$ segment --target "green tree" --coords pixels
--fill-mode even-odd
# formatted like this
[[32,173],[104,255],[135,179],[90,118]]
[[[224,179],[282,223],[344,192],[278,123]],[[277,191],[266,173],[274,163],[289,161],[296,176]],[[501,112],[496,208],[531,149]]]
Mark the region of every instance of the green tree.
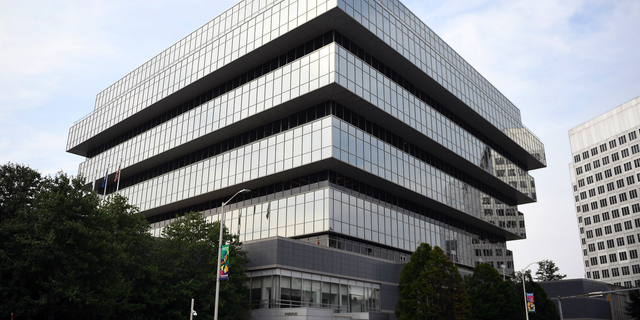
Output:
[[518,296],[509,281],[503,281],[502,277],[495,268],[486,263],[482,263],[475,267],[473,275],[465,277],[465,283],[471,305],[474,320],[495,319],[502,319],[506,320],[515,319],[519,320],[524,318],[523,304],[518,300]]
[[536,272],[536,281],[558,281],[564,279],[567,275],[558,274],[559,269],[552,260],[543,260],[538,262],[539,269]]
[[450,261],[441,249],[437,246],[432,249],[430,245],[422,243],[412,255],[409,263],[404,266],[400,276],[399,287],[401,298],[396,304],[395,313],[399,320],[418,319],[468,319],[471,314],[471,308],[460,273],[454,263]]
[[[198,313],[198,319],[212,319],[214,310],[219,230],[219,222],[208,222],[199,212],[189,212],[163,229],[163,238],[158,245],[160,263],[160,268],[166,280],[167,300],[163,312],[165,319],[187,318],[191,299],[196,299],[194,308]],[[228,280],[221,280],[219,310],[219,319],[239,320],[248,318],[249,302],[247,296],[248,289],[246,285],[246,265],[249,261],[246,251],[242,250],[238,235],[230,235],[225,227],[222,241],[230,245],[230,271]]]
[[42,190],[42,176],[36,171],[28,167],[15,164],[9,163],[4,165],[0,166],[0,223],[15,216],[18,210],[31,204],[36,195]]
[[[527,293],[534,293],[535,309],[535,313],[529,313],[529,320],[559,320],[560,316],[557,308],[551,299],[549,299],[545,291],[541,286],[534,282],[531,276],[531,271],[527,270],[525,273],[525,288]],[[522,286],[522,273],[518,272],[511,279],[514,289],[518,294],[522,309],[524,310],[525,304],[524,305],[525,298]]]
[[634,291],[630,291],[629,294],[629,300],[630,300],[627,304],[625,308],[626,314],[633,319],[638,320],[640,320],[640,290],[636,290]]
[[101,209],[110,220],[110,224],[113,228],[113,245],[118,247],[120,251],[119,262],[119,267],[128,289],[128,296],[122,297],[119,308],[114,311],[116,318],[137,319],[158,319],[161,315],[159,311],[166,303],[166,299],[162,294],[165,283],[159,271],[159,260],[157,256],[156,241],[149,232],[149,224],[138,212],[137,208],[127,203],[127,199],[118,195],[114,195],[101,205]]
[[[174,319],[179,315],[187,317],[191,298],[195,298],[200,318],[212,318],[215,287],[219,223],[209,223],[198,213],[190,213],[164,229],[163,240],[155,240],[149,232],[149,225],[142,215],[121,196],[113,195],[103,200],[85,185],[82,178],[72,179],[61,172],[53,177],[43,177],[34,170],[23,166],[9,164],[0,166],[0,299],[0,314],[13,314],[20,319],[53,319],[57,318],[98,319]],[[230,278],[222,282],[220,296],[220,319],[246,319],[248,307],[245,268],[249,260],[237,236],[229,235],[225,228],[224,241],[231,244]]]
[[0,314],[14,313],[16,317],[25,319],[42,318],[50,319],[61,318],[110,319],[138,308],[130,303],[136,275],[136,254],[145,250],[144,245],[151,244],[146,221],[123,198],[117,197],[101,202],[96,194],[85,187],[81,178],[71,179],[61,172],[54,177],[42,178],[32,170],[25,167],[8,165],[2,168],[10,180],[1,182],[7,186],[29,186],[9,189],[2,200],[10,214],[0,224],[0,278]]

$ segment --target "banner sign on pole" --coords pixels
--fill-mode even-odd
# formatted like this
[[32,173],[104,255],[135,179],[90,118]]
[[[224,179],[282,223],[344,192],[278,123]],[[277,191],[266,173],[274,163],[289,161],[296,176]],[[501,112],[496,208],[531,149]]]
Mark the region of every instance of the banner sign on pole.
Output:
[[228,278],[229,266],[229,245],[223,245],[222,248],[221,258],[220,265],[221,266],[220,271],[220,279],[223,280],[227,280]]
[[531,313],[535,313],[535,309],[534,294],[532,293],[526,293],[527,309],[528,312]]

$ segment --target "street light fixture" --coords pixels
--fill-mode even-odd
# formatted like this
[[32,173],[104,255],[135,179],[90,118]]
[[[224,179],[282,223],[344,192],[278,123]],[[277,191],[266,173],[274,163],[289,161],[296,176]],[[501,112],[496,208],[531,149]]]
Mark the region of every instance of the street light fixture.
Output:
[[532,262],[524,268],[522,269],[521,274],[522,278],[522,282],[524,298],[525,310],[526,320],[529,320],[527,304],[526,290],[525,287],[525,277],[524,277],[526,269],[533,264],[538,263],[536,262]]
[[505,271],[506,267],[505,264],[501,264],[500,267],[502,269],[503,277],[503,281],[505,281]]
[[242,189],[235,194],[228,200],[222,204],[221,209],[220,230],[219,235],[217,266],[216,286],[215,303],[214,316],[214,320],[218,319],[219,298],[220,280],[220,271],[221,265],[220,267],[221,254],[222,240],[224,217],[224,207],[236,196],[241,193],[247,193],[251,191],[248,189]]

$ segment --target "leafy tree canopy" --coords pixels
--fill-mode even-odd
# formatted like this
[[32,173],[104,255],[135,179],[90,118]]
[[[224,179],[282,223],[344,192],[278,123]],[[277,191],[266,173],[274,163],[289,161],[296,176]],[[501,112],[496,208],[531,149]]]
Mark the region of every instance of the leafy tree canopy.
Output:
[[539,267],[536,273],[536,281],[558,281],[564,279],[567,275],[558,274],[559,269],[552,260],[543,260],[538,262]]
[[[533,293],[534,295],[536,313],[529,313],[529,320],[559,320],[560,316],[557,308],[553,301],[549,299],[544,289],[538,284],[533,281],[530,270],[525,270],[525,288],[527,293]],[[521,307],[523,311],[525,298],[522,285],[522,273],[517,271],[511,279],[514,290],[518,293],[519,301],[521,301]]]
[[[199,212],[189,212],[163,229],[163,238],[158,247],[160,262],[160,268],[168,284],[166,288],[171,294],[164,312],[166,319],[187,318],[191,299],[196,299],[194,308],[198,313],[198,319],[212,319],[214,311],[219,231],[219,222],[208,222]],[[219,319],[241,320],[248,318],[249,301],[247,295],[248,289],[246,285],[247,276],[245,267],[249,260],[247,252],[242,250],[238,235],[229,234],[228,229],[224,227],[223,242],[230,245],[229,280],[221,280],[220,288]]]
[[524,311],[523,306],[512,286],[508,281],[504,281],[496,269],[488,264],[482,263],[475,267],[473,275],[465,277],[465,283],[472,309],[473,317],[475,320],[494,319],[501,319],[508,320],[512,319],[517,320],[524,318]]
[[636,290],[634,291],[630,291],[629,294],[629,300],[630,300],[627,304],[625,308],[626,314],[632,319],[636,320],[640,320],[640,290]]
[[14,217],[20,208],[31,205],[35,197],[42,189],[42,177],[38,172],[28,167],[15,164],[10,163],[0,166],[0,223],[4,220]]
[[[151,236],[146,219],[120,195],[112,195],[103,200],[85,185],[82,178],[73,179],[62,173],[47,178],[27,167],[9,164],[0,166],[0,272],[0,314],[7,315],[13,313],[17,319],[117,319],[166,319],[187,318],[191,300],[195,299],[199,319],[213,318],[219,224],[206,221],[200,213],[188,213],[164,229],[164,239],[158,240]],[[249,260],[237,236],[230,235],[225,228],[224,241],[230,244],[230,279],[221,282],[219,315],[221,319],[239,320],[246,319],[249,303],[247,295],[245,267]]]
[[5,219],[0,223],[0,270],[0,315],[13,313],[18,318],[94,318],[109,319],[136,308],[128,300],[133,290],[133,280],[122,272],[137,269],[135,264],[141,262],[135,257],[140,249],[151,239],[146,221],[123,198],[116,196],[102,203],[96,195],[85,187],[81,179],[72,179],[61,172],[55,176],[43,178],[34,170],[20,166],[6,165],[1,168],[3,192],[2,204]]
[[430,245],[422,243],[412,255],[409,263],[404,266],[400,276],[399,287],[401,298],[396,304],[395,313],[399,320],[412,319],[469,319],[471,314],[471,308],[464,284],[456,266],[448,258],[440,248],[436,246],[432,249]]

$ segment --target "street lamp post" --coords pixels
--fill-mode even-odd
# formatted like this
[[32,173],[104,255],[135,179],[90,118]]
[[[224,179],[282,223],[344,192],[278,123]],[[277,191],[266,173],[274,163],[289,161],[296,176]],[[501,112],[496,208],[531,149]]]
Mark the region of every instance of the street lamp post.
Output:
[[525,285],[525,271],[528,267],[537,262],[532,262],[524,268],[523,268],[521,272],[522,278],[522,282],[524,298],[525,310],[526,320],[529,320],[527,304],[526,290]]
[[194,299],[191,299],[191,303],[190,316],[190,320],[193,320],[193,316],[197,316],[197,312],[194,309]]
[[215,299],[214,320],[218,319],[219,298],[220,280],[220,271],[221,265],[220,267],[221,253],[223,228],[224,216],[224,207],[236,196],[241,193],[246,193],[251,191],[248,189],[242,189],[235,194],[228,200],[222,204],[221,209],[220,229],[219,234],[218,252],[217,265],[216,289]]
[[505,281],[505,271],[506,267],[505,264],[501,264],[500,267],[502,269],[503,277],[503,281]]

